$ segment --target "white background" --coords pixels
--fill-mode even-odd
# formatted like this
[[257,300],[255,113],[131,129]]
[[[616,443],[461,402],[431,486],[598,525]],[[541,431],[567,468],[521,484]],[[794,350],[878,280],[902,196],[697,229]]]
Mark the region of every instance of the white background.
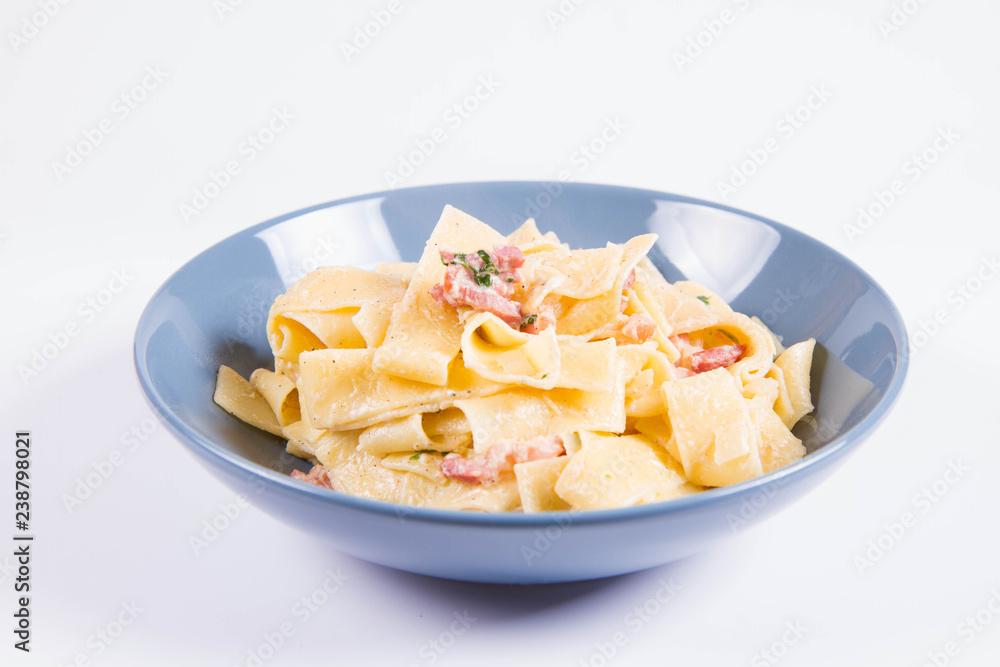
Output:
[[[343,51],[389,0],[348,3],[247,1],[229,11],[209,0],[153,3],[6,0],[0,13],[0,267],[3,283],[0,479],[13,478],[13,432],[27,427],[33,434],[32,654],[12,650],[13,558],[0,547],[0,663],[21,665],[246,665],[267,636],[288,621],[294,632],[265,664],[770,665],[762,651],[774,648],[782,665],[961,665],[996,665],[1000,649],[1000,588],[997,390],[1000,279],[996,279],[999,123],[1000,5],[992,0],[908,1],[891,0],[651,2],[525,2],[406,2],[357,54]],[[387,175],[439,126],[447,137],[401,185],[496,179],[571,179],[651,188],[728,203],[794,226],[840,250],[872,274],[896,300],[918,346],[901,400],[882,428],[831,479],[788,511],[711,551],[662,568],[606,581],[538,588],[486,587],[425,579],[360,562],[249,507],[197,556],[189,543],[234,498],[152,420],[134,378],[130,347],[137,316],[156,287],[189,258],[241,228],[307,205],[388,188]],[[304,623],[293,606],[323,585],[329,569],[347,579]],[[66,498],[117,450],[121,463],[85,500],[68,508]],[[231,159],[240,171],[195,215],[182,212]],[[267,126],[276,110],[294,116],[252,160],[240,144]],[[34,375],[25,372],[33,356],[70,324],[78,334]],[[496,82],[461,123],[447,121],[449,109],[475,93],[481,77]],[[591,160],[580,152],[610,121],[625,126]],[[720,186],[736,168],[754,172],[725,198]],[[13,522],[12,481],[2,481],[1,515]],[[651,603],[663,580],[681,587],[669,604]],[[477,619],[461,636],[449,635],[455,612]],[[775,140],[763,166],[742,165],[771,138]],[[609,661],[600,652],[619,630],[626,638]],[[896,179],[898,192],[886,209],[874,205]],[[652,611],[640,625],[625,618],[646,603]],[[105,292],[117,270],[127,276],[119,293]],[[859,206],[882,214],[856,228]],[[131,441],[124,434],[145,427],[153,433]],[[103,119],[112,132],[91,142]],[[909,512],[916,524],[890,530]],[[100,313],[80,305],[103,297]],[[914,171],[914,154],[934,162]]]

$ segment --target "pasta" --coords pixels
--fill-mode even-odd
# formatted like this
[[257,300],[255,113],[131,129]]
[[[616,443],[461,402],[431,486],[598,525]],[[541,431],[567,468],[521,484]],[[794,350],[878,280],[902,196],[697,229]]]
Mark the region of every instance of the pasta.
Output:
[[342,493],[415,506],[496,512],[580,511],[661,502],[758,477],[803,458],[806,449],[790,429],[813,409],[810,384],[814,339],[785,347],[761,320],[736,312],[708,287],[689,281],[669,283],[646,256],[657,236],[648,234],[602,248],[574,250],[529,220],[507,237],[473,217],[447,205],[417,262],[380,263],[373,272],[349,267],[322,267],[302,278],[274,301],[266,324],[275,369],[257,369],[248,380],[222,365],[213,398],[219,406],[247,423],[285,439],[287,451],[314,464],[309,473],[293,471],[293,478]]

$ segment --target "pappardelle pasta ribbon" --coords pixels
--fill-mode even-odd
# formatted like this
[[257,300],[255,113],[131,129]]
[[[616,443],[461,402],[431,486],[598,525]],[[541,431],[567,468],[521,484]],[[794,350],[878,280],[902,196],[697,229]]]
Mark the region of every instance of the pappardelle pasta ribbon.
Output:
[[534,512],[612,508],[663,501],[750,479],[801,459],[807,450],[791,430],[813,407],[809,388],[814,339],[787,347],[759,320],[734,311],[706,286],[687,281],[669,283],[646,256],[657,236],[648,234],[602,248],[575,250],[529,220],[506,237],[479,220],[447,205],[417,262],[381,264],[372,272],[352,267],[322,267],[308,274],[275,300],[266,325],[275,369],[257,369],[248,381],[224,365],[219,371],[214,402],[243,421],[284,439],[289,452],[313,463],[310,473],[295,471],[292,477],[339,492],[408,505],[465,510]]

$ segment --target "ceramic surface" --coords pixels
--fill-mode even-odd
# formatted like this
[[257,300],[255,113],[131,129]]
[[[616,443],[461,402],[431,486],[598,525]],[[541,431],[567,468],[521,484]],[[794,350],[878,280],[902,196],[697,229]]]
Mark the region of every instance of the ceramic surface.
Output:
[[[659,192],[601,185],[531,182],[495,182],[427,186],[361,196],[307,208],[246,229],[199,254],[176,273],[154,294],[137,324],[134,360],[143,392],[157,415],[212,473],[264,511],[331,543],[347,554],[395,568],[444,578],[497,583],[534,583],[583,580],[636,571],[679,559],[715,544],[784,508],[829,475],[870,435],[895,401],[907,369],[906,330],[892,301],[870,277],[838,252],[788,227],[727,207]],[[294,468],[307,471],[309,464],[285,453],[282,440],[238,422],[211,401],[218,366],[225,363],[247,377],[257,367],[274,367],[263,327],[273,297],[318,264],[350,264],[370,269],[379,261],[417,260],[445,203],[458,207],[507,234],[529,216],[573,247],[600,247],[651,231],[660,235],[649,256],[669,280],[691,279],[707,285],[739,311],[758,316],[789,343],[813,337],[819,342],[812,374],[816,413],[795,429],[810,451],[802,461],[751,481],[660,504],[612,510],[535,515],[470,513],[412,508],[351,497],[295,481],[287,475]]]

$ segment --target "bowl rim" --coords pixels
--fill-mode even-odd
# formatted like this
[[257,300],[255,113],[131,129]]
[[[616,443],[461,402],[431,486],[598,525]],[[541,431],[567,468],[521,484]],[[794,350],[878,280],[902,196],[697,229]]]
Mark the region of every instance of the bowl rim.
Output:
[[621,508],[588,510],[567,510],[539,513],[503,512],[494,513],[425,508],[357,497],[305,483],[237,455],[193,429],[171,409],[156,391],[142,355],[149,341],[151,309],[175,278],[208,253],[240,236],[253,236],[262,230],[315,211],[402,192],[444,190],[456,187],[541,186],[559,181],[523,180],[493,180],[452,182],[386,190],[347,197],[309,206],[263,221],[232,234],[196,254],[170,275],[150,297],[137,322],[133,342],[133,360],[141,389],[154,414],[183,443],[216,463],[263,479],[287,492],[306,495],[313,501],[328,502],[347,510],[358,510],[410,521],[515,528],[542,528],[556,525],[617,523],[685,512],[693,508],[708,507],[726,503],[732,498],[764,487],[783,486],[806,474],[807,470],[819,468],[852,451],[884,420],[896,403],[908,372],[909,362],[908,332],[898,308],[880,284],[852,260],[821,241],[796,229],[750,212],[711,201],[644,188],[585,182],[559,182],[563,188],[612,191],[656,199],[701,206],[728,212],[758,221],[779,231],[820,246],[846,264],[866,281],[886,303],[899,336],[893,376],[885,392],[867,414],[845,433],[795,463],[746,481],[662,502]]

